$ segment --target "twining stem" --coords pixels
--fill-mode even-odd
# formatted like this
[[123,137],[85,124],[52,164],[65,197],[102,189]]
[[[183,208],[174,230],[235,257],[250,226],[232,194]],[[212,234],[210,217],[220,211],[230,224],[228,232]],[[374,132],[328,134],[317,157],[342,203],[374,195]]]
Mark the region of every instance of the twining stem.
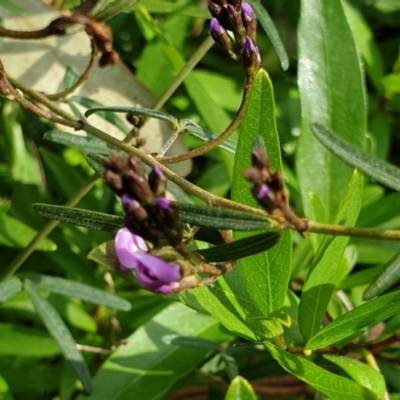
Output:
[[[45,225],[36,236],[22,252],[18,254],[16,258],[13,261],[0,271],[0,281],[9,278],[14,275],[14,274],[30,255],[36,248],[39,243],[46,237],[50,234],[50,233],[59,223],[59,221],[52,220]],[[73,207],[91,190],[99,178],[97,174],[90,177],[85,183],[77,192],[64,206]]]
[[161,157],[157,160],[164,164],[170,164],[179,162],[203,155],[207,153],[216,148],[231,136],[233,132],[237,129],[242,122],[248,101],[250,93],[251,87],[251,80],[247,79],[244,86],[244,90],[241,104],[237,113],[235,117],[225,131],[221,133],[218,137],[204,145],[198,148],[186,152],[179,155],[172,156],[166,157]]

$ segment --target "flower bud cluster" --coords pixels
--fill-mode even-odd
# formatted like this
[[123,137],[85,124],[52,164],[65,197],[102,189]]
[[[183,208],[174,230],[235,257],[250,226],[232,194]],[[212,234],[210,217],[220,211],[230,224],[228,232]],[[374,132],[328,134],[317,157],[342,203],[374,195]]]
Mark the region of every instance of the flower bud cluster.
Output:
[[282,223],[282,227],[291,226],[295,228],[301,233],[305,235],[308,229],[308,222],[298,217],[290,208],[288,204],[288,194],[284,187],[283,177],[281,172],[273,172],[268,158],[264,151],[259,146],[254,146],[252,152],[252,167],[244,171],[244,177],[249,181],[253,183],[252,188],[252,193],[260,205],[276,220]]
[[114,154],[108,159],[103,159],[102,162],[105,169],[104,178],[109,187],[119,196],[120,196],[125,213],[125,225],[130,231],[148,241],[152,242],[155,246],[159,246],[162,237],[173,247],[178,247],[182,241],[182,229],[177,208],[175,204],[165,197],[166,187],[166,178],[159,166],[155,166],[147,178],[144,164],[132,154],[127,160],[120,156]]
[[[239,61],[243,66],[247,76],[251,77],[254,76],[260,67],[261,61],[260,54],[256,42],[257,18],[251,6],[247,3],[237,0],[209,0],[208,7],[210,12],[213,17],[210,23],[210,33],[216,43],[222,46],[230,55],[234,59]],[[235,42],[233,40],[228,32],[232,32]]]

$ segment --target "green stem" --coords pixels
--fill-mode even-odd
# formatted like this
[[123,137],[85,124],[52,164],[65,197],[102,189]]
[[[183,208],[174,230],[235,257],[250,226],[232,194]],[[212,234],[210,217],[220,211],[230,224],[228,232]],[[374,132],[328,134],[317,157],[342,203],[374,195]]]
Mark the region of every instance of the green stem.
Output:
[[[38,233],[25,249],[21,251],[15,259],[3,269],[0,272],[0,280],[4,280],[13,276],[20,267],[36,248],[41,241],[50,234],[50,233],[60,222],[52,220],[45,225]],[[92,175],[88,180],[78,191],[64,206],[73,207],[92,189],[92,188],[99,178],[99,175]]]
[[337,225],[332,225],[309,221],[309,233],[328,234],[338,236],[356,237],[360,238],[380,240],[387,240],[400,241],[400,230],[389,230],[370,228],[366,228],[352,227]]

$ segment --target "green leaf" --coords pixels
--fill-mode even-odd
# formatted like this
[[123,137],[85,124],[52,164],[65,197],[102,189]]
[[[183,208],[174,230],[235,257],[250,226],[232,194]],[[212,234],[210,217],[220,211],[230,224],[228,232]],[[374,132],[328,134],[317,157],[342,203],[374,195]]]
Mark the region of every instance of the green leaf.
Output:
[[39,316],[50,333],[58,344],[65,358],[69,361],[77,376],[79,378],[87,392],[92,392],[92,384],[90,374],[83,357],[76,347],[76,344],[70,332],[51,304],[46,300],[40,296],[28,280],[28,281],[25,281],[25,288],[28,293],[33,304]]
[[39,275],[34,277],[30,278],[31,283],[37,288],[66,296],[74,297],[93,304],[102,305],[119,310],[128,311],[131,309],[131,304],[127,301],[119,297],[112,294],[85,284],[58,277],[55,277],[43,275]]
[[[301,196],[305,214],[308,219],[332,224],[352,175],[352,170],[326,150],[313,136],[310,131],[310,124],[316,122],[324,125],[337,132],[354,145],[361,148],[365,146],[366,118],[366,100],[362,72],[360,62],[352,34],[344,13],[341,1],[311,0],[301,2],[301,14],[299,23],[298,38],[299,59],[298,64],[298,80],[302,113],[301,133],[296,156],[296,164],[300,185]],[[316,250],[318,238],[313,241],[314,250]],[[313,202],[313,198],[318,199],[318,207]],[[322,213],[317,210],[320,205],[324,208]]]
[[364,299],[369,300],[374,297],[382,294],[387,291],[393,286],[399,282],[400,278],[400,253],[398,253],[385,267],[383,271],[376,277],[364,292]]
[[270,343],[266,342],[265,345],[272,356],[286,371],[308,384],[318,391],[324,394],[331,400],[376,400],[376,396],[367,389],[348,379],[329,372],[313,363],[302,356],[293,355],[277,348]]
[[100,0],[95,2],[96,5],[88,12],[88,15],[93,18],[99,20],[105,20],[110,18],[126,10],[136,4],[138,0]]
[[89,153],[87,156],[87,161],[89,165],[98,175],[102,176],[104,172],[105,169],[101,163],[101,159],[104,158],[98,154],[93,153]]
[[311,129],[314,135],[323,145],[344,162],[350,166],[357,168],[368,177],[373,180],[396,191],[400,191],[400,168],[395,167],[366,153],[354,146],[320,124],[315,123],[311,125]]
[[5,379],[0,375],[0,399],[3,400],[14,400],[14,396],[13,396],[11,391]]
[[340,367],[343,370],[356,382],[360,385],[375,393],[379,399],[383,399],[386,391],[385,379],[384,379],[383,375],[368,365],[353,358],[348,357],[344,356],[328,355],[323,355],[324,358]]
[[0,356],[13,356],[39,358],[52,358],[60,353],[59,347],[52,337],[49,336],[47,332],[30,327],[19,326],[19,325],[8,323],[0,323]]
[[400,292],[396,291],[374,299],[363,304],[347,313],[342,315],[319,331],[316,335],[307,342],[306,349],[313,350],[328,346],[351,336],[361,329],[374,325],[400,312]]
[[[37,233],[35,230],[24,224],[17,219],[9,215],[2,213],[0,216],[0,245],[13,248],[24,248],[35,238]],[[47,251],[54,251],[57,249],[57,245],[51,240],[46,238],[40,242],[37,247],[38,250]]]
[[176,302],[163,310],[150,321],[134,332],[127,340],[127,345],[119,347],[106,361],[94,378],[94,390],[91,396],[79,396],[77,400],[131,400],[133,393],[135,398],[143,400],[165,399],[176,383],[196,368],[210,353],[209,349],[196,349],[167,345],[161,338],[166,334],[174,334],[208,339],[213,341],[224,342],[231,339],[214,319],[191,310]]
[[[349,241],[349,237],[332,237],[328,236],[321,244],[315,257],[308,276],[304,285],[299,306],[299,317],[300,329],[305,340],[309,340],[319,329],[336,284],[340,278],[340,264],[347,245]],[[340,224],[353,227],[356,222],[361,205],[363,184],[363,177],[359,172],[355,171],[335,221],[335,224]]]
[[179,346],[184,347],[197,348],[220,351],[221,349],[221,344],[217,342],[202,338],[192,337],[188,336],[170,335],[163,336],[163,340],[166,344]]
[[248,0],[254,10],[259,21],[265,32],[269,38],[279,58],[283,70],[287,71],[289,67],[289,58],[287,54],[284,46],[277,30],[273,22],[265,8],[258,1],[254,0]]
[[[270,222],[265,218],[247,213],[233,210],[199,206],[185,203],[175,203],[178,207],[181,221],[192,224],[197,226],[218,229],[239,230],[248,231],[270,228]],[[122,217],[70,207],[50,205],[37,203],[33,205],[34,211],[46,218],[53,219],[91,229],[115,232],[119,229],[124,226]]]
[[222,262],[244,258],[267,251],[278,243],[281,235],[275,232],[267,232],[236,240],[233,242],[216,246],[203,250],[196,251],[199,253],[209,262]]
[[17,293],[21,290],[22,284],[19,278],[15,277],[13,277],[0,283],[0,305],[1,305],[11,298]]
[[7,0],[0,0],[0,7],[3,7],[8,10],[18,14],[22,16],[29,16],[29,13],[24,9],[12,3],[14,2]]
[[[188,133],[197,138],[206,142],[210,142],[219,136],[199,126],[192,121],[186,119],[182,119],[180,123],[185,124],[185,129]],[[232,154],[235,154],[236,150],[237,144],[234,140],[228,139],[222,143],[219,147],[223,149]]]
[[33,206],[34,211],[43,217],[56,220],[91,229],[112,232],[114,233],[124,226],[123,217],[85,210],[69,207],[36,203]]
[[69,66],[67,66],[64,77],[63,81],[64,87],[65,89],[69,89],[78,81],[79,77],[79,75],[75,73],[75,71]]
[[[253,83],[244,119],[242,123],[235,160],[232,190],[232,200],[257,208],[260,208],[250,191],[251,184],[242,176],[243,171],[251,165],[251,154],[254,140],[259,137],[263,139],[268,150],[268,155],[273,171],[282,170],[280,147],[276,126],[273,90],[269,76],[264,70],[260,70]],[[290,275],[291,263],[291,230],[286,230],[283,234],[279,244],[269,251],[254,256],[248,259],[241,260],[236,267],[238,277],[235,279],[240,279],[244,282],[252,301],[258,310],[255,314],[249,314],[248,318],[263,315],[267,315],[283,306]],[[251,235],[247,233],[235,232],[233,237],[237,240]]]
[[169,114],[162,112],[144,108],[130,107],[108,106],[100,106],[98,107],[93,107],[89,109],[85,112],[85,117],[89,117],[91,115],[95,113],[101,112],[124,113],[133,115],[137,115],[149,117],[171,122],[175,125],[178,125],[178,121],[176,118]]
[[248,381],[244,378],[238,375],[231,383],[229,387],[226,395],[224,400],[257,400],[257,397],[252,387]]
[[90,153],[95,153],[107,155],[115,149],[103,141],[95,137],[91,136],[84,136],[56,130],[52,130],[45,133],[43,139],[70,147],[76,148],[82,151]]
[[[98,115],[113,125],[121,131],[121,132],[126,134],[129,133],[129,130],[124,122],[119,117],[112,113],[103,112],[99,112]],[[80,96],[74,95],[76,96],[71,96],[68,100],[70,107],[74,103],[80,104],[80,105],[89,109],[96,108],[102,108],[103,105],[94,100],[86,97]]]

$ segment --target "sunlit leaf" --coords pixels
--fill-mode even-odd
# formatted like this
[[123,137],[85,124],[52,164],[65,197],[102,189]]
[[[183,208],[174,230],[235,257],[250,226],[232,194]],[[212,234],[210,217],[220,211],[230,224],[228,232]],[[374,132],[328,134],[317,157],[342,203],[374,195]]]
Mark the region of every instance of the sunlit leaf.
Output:
[[316,138],[328,149],[339,158],[347,164],[353,167],[357,168],[367,176],[373,180],[396,191],[400,191],[400,168],[395,167],[364,152],[354,146],[320,124],[315,123],[311,125],[311,129]]
[[257,397],[252,387],[248,381],[244,378],[238,375],[231,383],[225,396],[225,400],[257,400]]
[[2,282],[0,282],[0,305],[5,302],[12,297],[21,290],[22,285],[20,279],[14,276]]
[[318,391],[324,394],[332,400],[376,400],[376,396],[366,388],[362,387],[353,381],[330,372],[313,363],[302,356],[291,354],[276,347],[273,344],[266,342],[265,345],[275,360],[288,372],[311,386]]

